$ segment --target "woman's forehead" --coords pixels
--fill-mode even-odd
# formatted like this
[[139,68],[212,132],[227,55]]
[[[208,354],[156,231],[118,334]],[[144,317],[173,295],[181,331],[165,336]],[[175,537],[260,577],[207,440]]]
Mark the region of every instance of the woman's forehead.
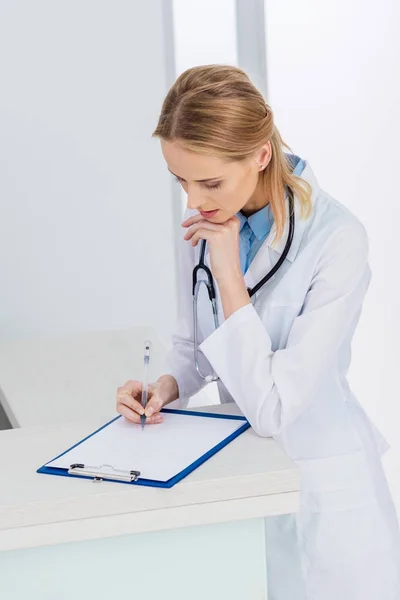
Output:
[[235,161],[228,161],[223,158],[194,152],[185,148],[179,143],[175,141],[168,141],[162,140],[161,142],[163,155],[171,172],[176,175],[187,180],[200,181],[206,180],[219,179],[233,173],[239,166],[239,162]]

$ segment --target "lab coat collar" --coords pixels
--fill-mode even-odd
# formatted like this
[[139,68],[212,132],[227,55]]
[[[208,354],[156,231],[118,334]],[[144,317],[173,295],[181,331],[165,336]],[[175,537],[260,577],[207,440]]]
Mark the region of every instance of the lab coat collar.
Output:
[[[269,234],[257,252],[244,276],[245,283],[248,288],[252,288],[270,271],[272,267],[279,259],[283,252],[287,241],[289,229],[289,214],[287,214],[283,234],[280,240],[273,246],[273,241],[276,234],[276,224],[274,223]],[[307,220],[301,218],[301,207],[298,199],[295,194],[294,198],[295,214],[295,228],[293,238],[290,249],[286,257],[289,262],[293,262],[297,255],[307,224]],[[313,207],[318,194],[319,188],[316,178],[307,161],[300,177],[310,184],[312,190],[311,201]],[[271,278],[271,282],[274,279],[275,275]]]

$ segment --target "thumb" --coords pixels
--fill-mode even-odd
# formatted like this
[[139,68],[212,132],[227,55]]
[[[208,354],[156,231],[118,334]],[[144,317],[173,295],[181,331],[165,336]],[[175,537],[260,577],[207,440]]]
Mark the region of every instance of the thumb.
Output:
[[147,404],[145,409],[145,413],[144,413],[146,417],[150,417],[154,414],[160,411],[163,405],[163,402],[159,395],[157,391],[152,395],[152,396],[148,403]]

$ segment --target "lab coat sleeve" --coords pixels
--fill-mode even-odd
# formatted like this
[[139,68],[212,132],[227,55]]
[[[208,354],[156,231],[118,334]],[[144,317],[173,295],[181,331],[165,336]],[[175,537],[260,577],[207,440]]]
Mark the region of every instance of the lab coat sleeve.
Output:
[[[193,304],[192,293],[192,273],[195,262],[195,250],[188,241],[183,240],[186,230],[182,230],[179,245],[178,281],[179,289],[179,315],[177,325],[172,338],[172,348],[167,355],[163,373],[172,375],[176,379],[179,391],[179,399],[181,407],[185,407],[190,397],[202,389],[207,382],[198,374],[194,362]],[[211,373],[211,367],[199,348],[199,366],[205,374]],[[198,211],[186,211],[184,218],[187,219]]]
[[245,306],[234,313],[201,344],[201,349],[256,432],[263,437],[278,435],[304,413],[317,394],[325,374],[331,367],[341,345],[358,320],[362,303],[370,281],[370,271],[368,263],[368,239],[364,228],[358,222],[335,232],[326,240],[303,305],[290,330],[285,348],[272,352],[268,330],[268,312],[263,323],[252,304]]

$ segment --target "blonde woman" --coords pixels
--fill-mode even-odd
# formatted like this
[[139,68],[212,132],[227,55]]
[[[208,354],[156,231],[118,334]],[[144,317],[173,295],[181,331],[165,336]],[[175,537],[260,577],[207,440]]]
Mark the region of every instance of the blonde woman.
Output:
[[[222,403],[235,401],[259,436],[271,436],[297,464],[301,473],[301,506],[298,514],[266,519],[269,599],[274,600],[400,600],[400,547],[398,523],[380,459],[389,446],[366,415],[347,382],[351,343],[370,280],[367,236],[363,225],[347,208],[320,189],[309,163],[290,153],[274,123],[271,109],[243,71],[232,66],[209,65],[192,68],[180,75],[165,98],[154,136],[159,137],[166,165],[187,193],[187,211],[182,224],[180,290],[181,317],[165,373],[150,388],[150,399],[146,409],[147,423],[161,423],[160,408],[179,397],[183,404],[211,378],[217,379]],[[207,293],[198,295],[198,329],[199,343],[196,364],[192,304],[192,273],[202,255],[215,285],[217,322],[214,318]],[[131,380],[117,391],[117,411],[137,424],[143,411],[140,402],[141,382]],[[198,278],[208,279],[204,268]]]

